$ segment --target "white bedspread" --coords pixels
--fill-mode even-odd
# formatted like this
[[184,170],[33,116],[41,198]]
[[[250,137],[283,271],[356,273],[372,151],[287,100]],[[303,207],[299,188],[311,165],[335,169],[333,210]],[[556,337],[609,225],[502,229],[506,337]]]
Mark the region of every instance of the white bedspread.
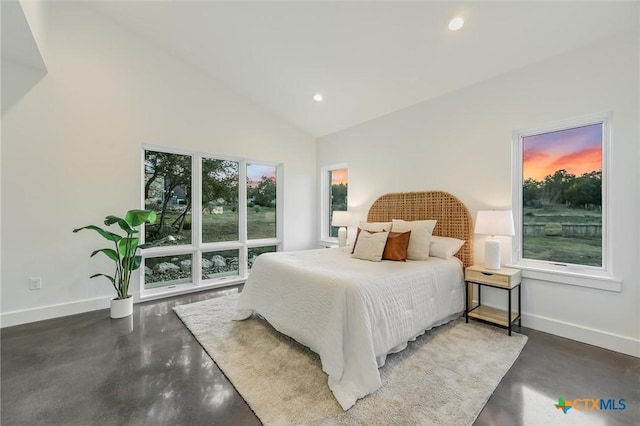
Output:
[[276,329],[308,347],[320,356],[323,370],[328,376],[328,385],[344,410],[349,409],[357,400],[377,390],[381,384],[378,368],[383,365],[387,354],[403,350],[408,342],[432,327],[442,324],[458,316],[464,309],[464,286],[462,265],[458,259],[446,260],[431,257],[426,261],[389,262],[371,262],[351,258],[348,249],[332,248],[292,252],[267,253],[259,256],[239,298],[237,320],[247,319],[254,311],[262,316]]

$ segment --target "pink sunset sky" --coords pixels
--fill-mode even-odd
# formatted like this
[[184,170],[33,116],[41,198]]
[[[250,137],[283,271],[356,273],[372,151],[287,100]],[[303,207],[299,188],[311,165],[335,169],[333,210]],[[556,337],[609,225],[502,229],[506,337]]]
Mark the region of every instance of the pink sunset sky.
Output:
[[275,182],[276,176],[276,167],[272,166],[256,164],[248,164],[247,169],[247,176],[250,186],[255,186],[261,181],[263,176],[270,178]]
[[548,175],[552,175],[556,170],[565,169],[569,173],[579,176],[587,172],[602,170],[602,123],[592,125],[525,137],[523,139],[523,175],[524,179],[532,178],[539,181]]
[[348,170],[346,169],[336,169],[331,171],[331,184],[333,185],[346,184],[348,181]]

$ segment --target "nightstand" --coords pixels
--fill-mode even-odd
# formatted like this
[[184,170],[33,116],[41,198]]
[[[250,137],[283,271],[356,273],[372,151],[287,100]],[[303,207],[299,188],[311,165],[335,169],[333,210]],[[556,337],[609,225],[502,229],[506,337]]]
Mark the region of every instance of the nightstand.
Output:
[[[521,286],[522,275],[520,270],[509,268],[503,268],[496,270],[488,269],[481,265],[473,265],[465,268],[465,283],[466,299],[465,320],[468,324],[469,317],[489,322],[507,328],[509,336],[511,336],[512,329],[512,325],[517,319],[519,327],[521,324]],[[483,306],[481,300],[481,287],[486,286],[507,291],[508,297],[508,310],[504,310]],[[478,305],[471,308],[469,285],[476,284],[478,288]],[[512,290],[518,288],[518,308],[517,313],[512,313]]]

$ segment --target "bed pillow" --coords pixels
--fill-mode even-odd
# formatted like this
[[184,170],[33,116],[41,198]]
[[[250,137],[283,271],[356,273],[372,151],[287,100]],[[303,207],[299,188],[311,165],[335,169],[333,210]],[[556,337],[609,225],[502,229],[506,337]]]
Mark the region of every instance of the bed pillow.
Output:
[[389,232],[379,232],[371,233],[364,230],[360,232],[358,243],[354,248],[354,252],[352,255],[354,258],[378,262],[382,260],[382,255],[384,250]]
[[432,234],[430,242],[430,256],[436,257],[444,259],[451,259],[460,249],[464,245],[465,241],[458,239],[449,237],[433,236]]
[[410,239],[411,231],[408,231],[403,233],[395,232],[390,232],[385,245],[382,257],[383,260],[402,261],[406,261],[407,257],[407,251]]
[[355,250],[358,240],[359,235],[362,230],[365,230],[369,232],[380,232],[385,231],[389,232],[392,226],[392,222],[370,222],[360,221],[359,224],[351,253],[353,254]]
[[412,260],[427,260],[429,256],[430,240],[432,232],[436,225],[436,220],[407,221],[394,219],[392,222],[392,228],[394,232],[402,232],[411,231],[407,255],[407,259]]
[[362,230],[371,231],[377,231],[375,232],[385,231],[389,232],[392,228],[392,222],[370,222],[360,221],[359,226]]

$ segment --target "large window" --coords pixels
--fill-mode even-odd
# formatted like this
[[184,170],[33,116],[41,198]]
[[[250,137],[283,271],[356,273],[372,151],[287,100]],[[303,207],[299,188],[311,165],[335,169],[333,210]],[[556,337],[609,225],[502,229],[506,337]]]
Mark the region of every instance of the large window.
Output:
[[557,271],[580,271],[586,273],[608,270],[606,219],[607,220],[606,159],[609,129],[609,121],[607,115],[597,115],[516,133],[514,188],[514,211],[517,233],[514,243],[516,262],[521,266]]
[[338,231],[338,227],[331,226],[331,220],[334,211],[346,211],[348,206],[348,169],[345,163],[321,168],[321,241],[328,242],[333,242],[337,241]]
[[150,295],[160,292],[187,290],[198,285],[216,286],[244,280],[257,256],[263,252],[276,251],[281,246],[280,218],[281,166],[277,164],[252,162],[243,159],[223,158],[206,154],[174,151],[162,148],[144,147],[143,158],[143,208],[155,210],[158,216],[156,223],[145,227],[145,242],[155,242],[155,246],[143,251],[142,295]]

